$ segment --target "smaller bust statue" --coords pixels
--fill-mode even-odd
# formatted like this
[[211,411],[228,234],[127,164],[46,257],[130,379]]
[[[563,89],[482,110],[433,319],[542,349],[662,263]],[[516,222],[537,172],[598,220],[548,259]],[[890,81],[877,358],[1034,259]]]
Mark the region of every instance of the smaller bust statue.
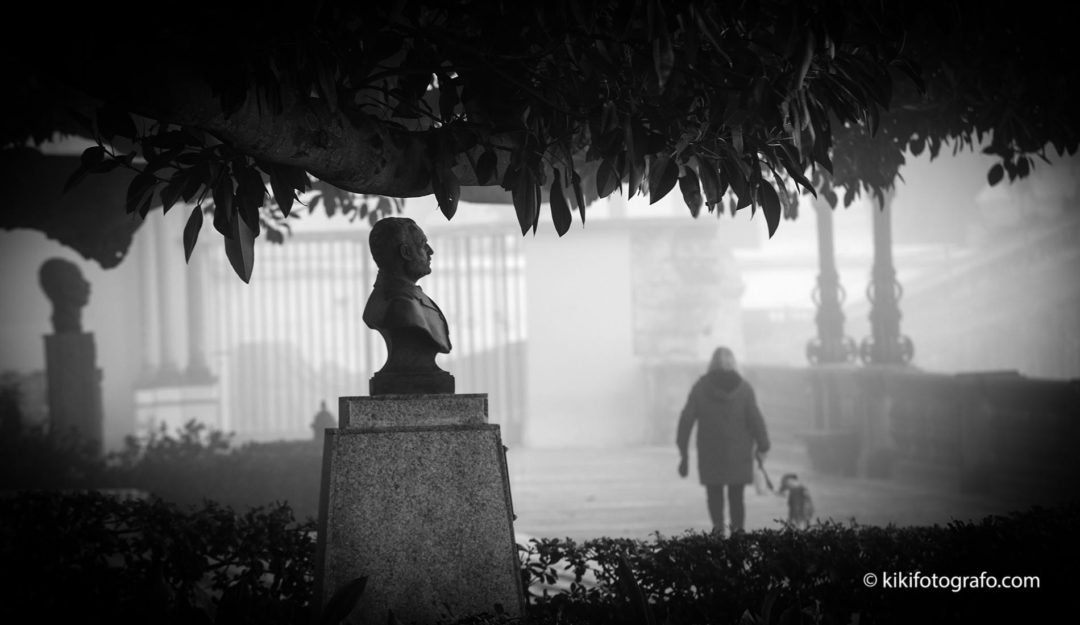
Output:
[[419,279],[431,273],[431,258],[434,252],[421,228],[410,218],[386,217],[375,223],[369,236],[369,248],[379,270],[362,318],[368,326],[381,334],[387,345],[388,356],[384,367],[371,379],[371,394],[408,393],[453,393],[453,377],[438,367],[434,361],[436,353],[449,353],[451,349],[447,320],[439,308],[416,283]]
[[320,409],[314,417],[311,427],[314,433],[314,438],[317,442],[323,440],[326,428],[335,428],[337,424],[333,416],[328,410],[325,400],[321,400]]
[[53,305],[52,323],[56,334],[73,333],[82,333],[81,310],[89,302],[90,286],[76,264],[60,258],[51,258],[43,263],[39,271],[39,279],[42,289]]

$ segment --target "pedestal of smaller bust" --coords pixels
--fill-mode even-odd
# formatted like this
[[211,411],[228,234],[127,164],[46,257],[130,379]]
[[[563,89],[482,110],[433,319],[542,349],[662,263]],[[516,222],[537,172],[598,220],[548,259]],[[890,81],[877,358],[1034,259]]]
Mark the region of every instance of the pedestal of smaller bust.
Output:
[[44,337],[45,349],[46,379],[50,428],[53,433],[76,429],[81,436],[93,442],[99,451],[103,437],[103,412],[100,369],[96,367],[96,349],[93,334],[84,332],[49,334]]
[[369,394],[373,396],[392,395],[449,394],[455,393],[455,379],[450,373],[440,370],[435,371],[418,373],[414,372],[376,372],[369,380]]
[[389,611],[402,623],[427,623],[501,611],[511,616],[522,616],[524,601],[513,530],[513,514],[505,456],[498,425],[487,424],[487,395],[426,394],[339,398],[339,428],[326,430],[316,563],[316,602],[324,607],[335,592],[356,578],[367,577],[367,584],[352,617],[357,622],[387,623]]

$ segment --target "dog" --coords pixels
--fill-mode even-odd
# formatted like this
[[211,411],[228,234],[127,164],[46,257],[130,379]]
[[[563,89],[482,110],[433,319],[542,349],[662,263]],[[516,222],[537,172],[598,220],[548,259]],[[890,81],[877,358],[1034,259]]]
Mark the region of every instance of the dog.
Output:
[[801,484],[797,475],[793,473],[787,473],[782,476],[777,494],[781,496],[787,495],[788,507],[788,513],[787,526],[798,529],[808,529],[814,517],[814,506],[807,487]]

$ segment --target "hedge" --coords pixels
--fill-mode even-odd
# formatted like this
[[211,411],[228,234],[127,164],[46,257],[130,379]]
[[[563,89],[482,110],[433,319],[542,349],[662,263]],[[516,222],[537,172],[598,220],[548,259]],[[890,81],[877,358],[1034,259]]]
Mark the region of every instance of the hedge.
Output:
[[182,506],[197,506],[207,499],[239,510],[268,505],[276,501],[288,501],[293,512],[300,519],[317,518],[322,456],[322,443],[307,440],[254,443],[233,447],[232,436],[191,421],[174,433],[162,429],[145,438],[127,437],[124,449],[102,457],[96,456],[92,447],[71,432],[47,432],[35,429],[23,430],[8,428],[0,438],[0,491],[115,489],[137,490]]
[[[538,539],[521,546],[522,578],[529,597],[525,622],[538,624],[653,623],[687,624],[708,623],[964,623],[1011,616],[1021,623],[1071,606],[1075,586],[1080,504],[1075,504],[944,526],[907,528],[825,524],[806,530],[762,530],[724,538],[704,532],[642,540],[601,538],[585,541]],[[3,562],[1,621],[21,623],[20,613],[32,614],[34,621],[96,623],[302,624],[311,620],[315,523],[296,521],[287,503],[238,512],[212,502],[187,510],[158,499],[124,499],[96,493],[35,492],[0,498],[0,556]],[[916,573],[927,576],[1039,576],[1040,588],[1008,590],[890,589],[863,585],[866,573]],[[511,619],[491,616],[484,622]]]

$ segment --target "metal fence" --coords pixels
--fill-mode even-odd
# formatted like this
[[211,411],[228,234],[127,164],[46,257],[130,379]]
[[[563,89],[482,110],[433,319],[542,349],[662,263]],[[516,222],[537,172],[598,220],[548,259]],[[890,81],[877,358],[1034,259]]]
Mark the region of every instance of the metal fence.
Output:
[[[255,271],[250,284],[243,284],[233,273],[220,244],[211,247],[203,265],[208,356],[221,385],[221,425],[243,441],[311,437],[310,423],[322,400],[335,413],[338,396],[368,394],[368,379],[385,362],[385,347],[381,337],[362,322],[362,313],[377,271],[367,247],[367,230],[329,233],[296,233],[282,245],[257,243]],[[456,392],[489,394],[489,421],[502,425],[505,440],[516,441],[523,412],[525,327],[524,259],[519,238],[493,229],[428,233],[434,252],[433,273],[419,284],[441,306],[449,321],[453,350],[436,361],[456,377]]]

